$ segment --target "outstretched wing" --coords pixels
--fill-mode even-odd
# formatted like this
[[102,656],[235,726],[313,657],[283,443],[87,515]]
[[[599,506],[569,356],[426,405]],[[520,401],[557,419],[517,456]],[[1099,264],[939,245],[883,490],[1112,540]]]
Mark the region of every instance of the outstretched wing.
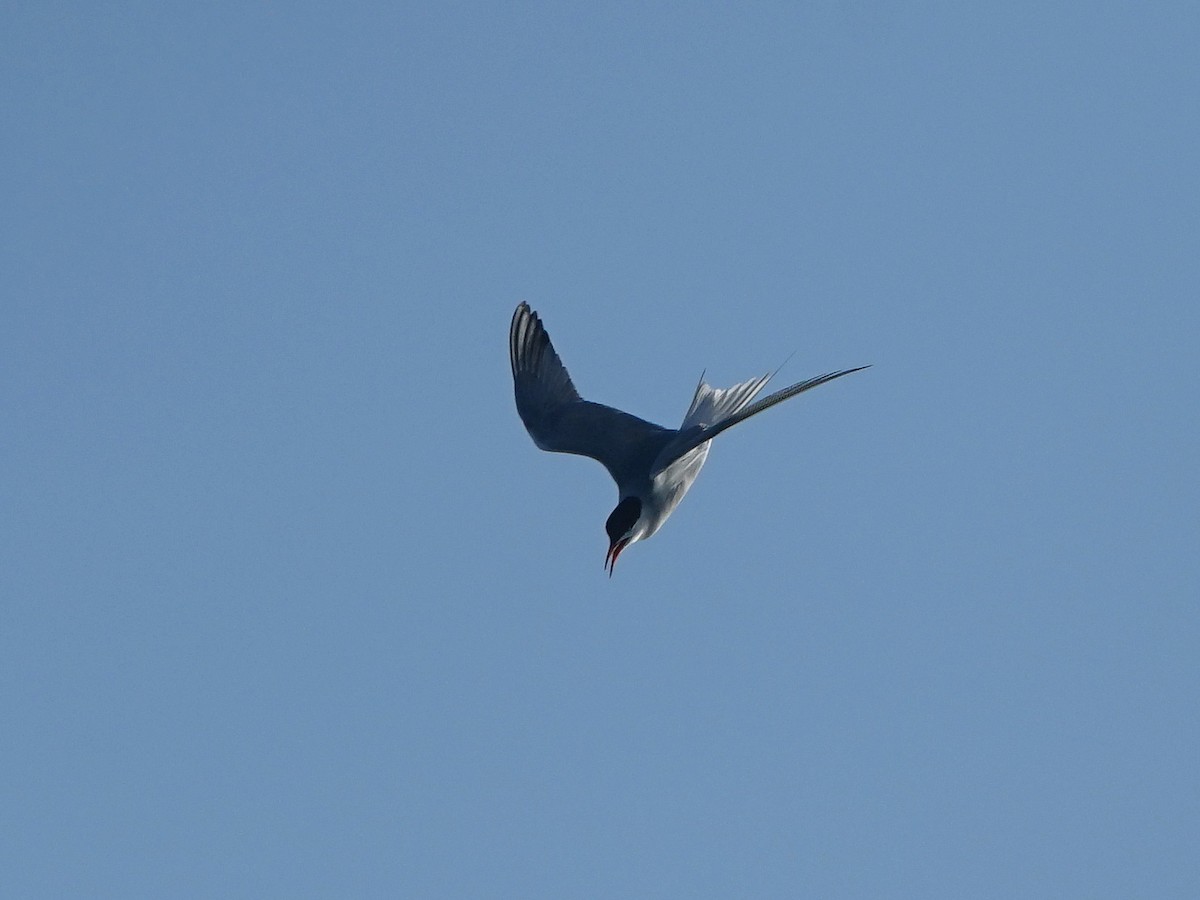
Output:
[[[751,402],[765,385],[770,376],[752,380],[724,390],[710,388],[702,380],[677,438],[669,444],[655,462],[654,469],[659,472],[693,449],[710,440],[725,430],[767,409],[801,393],[838,378],[871,367],[864,366],[821,375],[790,386],[755,402]],[[714,414],[706,422],[702,413]]]
[[581,398],[537,314],[523,301],[515,310],[510,329],[510,354],[517,410],[535,444],[543,450],[588,456],[602,463],[619,484],[638,456],[644,456],[649,446],[660,447],[667,436],[668,430],[616,409]]

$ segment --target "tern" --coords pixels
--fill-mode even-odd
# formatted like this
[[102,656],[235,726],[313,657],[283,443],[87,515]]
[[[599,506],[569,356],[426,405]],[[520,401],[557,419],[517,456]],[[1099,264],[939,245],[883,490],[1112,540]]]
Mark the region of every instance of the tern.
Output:
[[792,385],[755,401],[773,374],[758,377],[724,389],[713,388],[701,378],[679,429],[662,427],[615,408],[582,399],[553,346],[539,316],[524,301],[517,306],[510,327],[510,356],[517,410],[534,443],[544,451],[583,455],[601,462],[616,483],[620,498],[605,524],[610,543],[604,565],[611,578],[619,555],[631,544],[649,538],[661,528],[696,479],[708,455],[711,440],[725,430],[796,395],[843,376],[869,368],[865,366],[826,373]]

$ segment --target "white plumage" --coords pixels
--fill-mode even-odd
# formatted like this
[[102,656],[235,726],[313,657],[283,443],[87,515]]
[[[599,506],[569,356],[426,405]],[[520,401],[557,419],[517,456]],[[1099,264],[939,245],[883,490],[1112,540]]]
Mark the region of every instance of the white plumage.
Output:
[[723,389],[713,388],[701,379],[679,430],[665,428],[619,410],[581,398],[537,314],[523,301],[514,313],[510,329],[510,357],[518,412],[536,445],[543,450],[585,455],[601,462],[617,484],[620,499],[605,525],[611,542],[605,562],[611,576],[617,558],[627,545],[650,537],[661,527],[695,480],[707,456],[710,440],[721,432],[770,407],[823,383],[869,367],[865,366],[823,374],[756,400],[771,378],[769,374]]

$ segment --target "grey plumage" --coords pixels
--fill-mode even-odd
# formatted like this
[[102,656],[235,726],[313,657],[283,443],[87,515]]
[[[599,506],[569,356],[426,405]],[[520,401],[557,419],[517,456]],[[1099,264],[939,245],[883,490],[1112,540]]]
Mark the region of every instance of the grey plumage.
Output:
[[[581,398],[537,314],[523,301],[515,310],[510,328],[510,357],[517,410],[535,444],[542,450],[585,455],[602,463],[618,486],[619,506],[610,519],[610,527],[636,515],[636,520],[620,534],[610,534],[609,562],[613,563],[627,544],[650,537],[660,528],[695,480],[705,460],[712,438],[746,419],[814,387],[868,367],[858,367],[819,375],[754,401],[772,377],[768,374],[724,389],[712,388],[701,379],[680,429],[666,428],[608,406]],[[635,498],[640,504],[621,504],[628,498]]]

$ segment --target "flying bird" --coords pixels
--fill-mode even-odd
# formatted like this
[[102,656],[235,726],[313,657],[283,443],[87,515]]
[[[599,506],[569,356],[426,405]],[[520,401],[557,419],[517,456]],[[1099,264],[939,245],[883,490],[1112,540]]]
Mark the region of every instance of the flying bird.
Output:
[[679,429],[665,428],[609,406],[582,399],[560,359],[537,313],[524,301],[517,306],[510,327],[510,356],[517,410],[535,444],[542,450],[587,456],[601,462],[618,486],[619,500],[605,524],[610,543],[604,565],[611,578],[618,556],[631,544],[654,535],[672,513],[695,480],[708,455],[710,441],[724,430],[803,392],[869,366],[847,369],[816,376],[755,400],[771,378],[770,374],[720,390],[705,383],[703,374]]

